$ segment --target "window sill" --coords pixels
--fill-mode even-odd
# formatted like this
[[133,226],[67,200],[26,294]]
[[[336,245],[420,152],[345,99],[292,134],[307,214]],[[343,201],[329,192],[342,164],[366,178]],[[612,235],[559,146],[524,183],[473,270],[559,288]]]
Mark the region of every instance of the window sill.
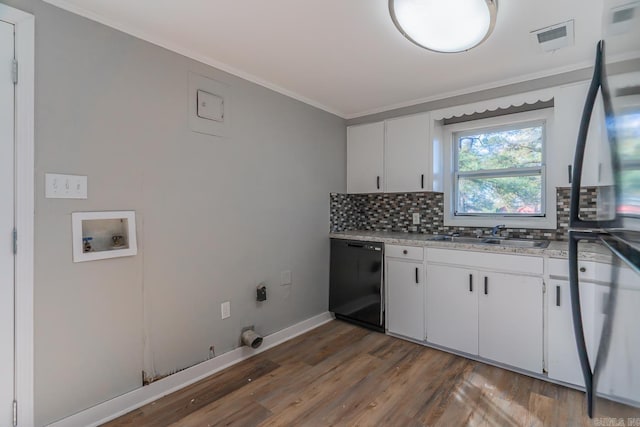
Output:
[[546,229],[553,230],[557,230],[557,219],[555,213],[542,217],[536,217],[516,218],[509,216],[475,217],[476,216],[455,216],[445,213],[444,218],[444,226],[467,227],[492,227],[502,223],[508,228]]

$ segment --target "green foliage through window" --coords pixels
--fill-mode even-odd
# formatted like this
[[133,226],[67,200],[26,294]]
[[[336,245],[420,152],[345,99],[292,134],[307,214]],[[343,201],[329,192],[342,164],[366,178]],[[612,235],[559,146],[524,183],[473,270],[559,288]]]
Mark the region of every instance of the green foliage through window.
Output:
[[456,215],[508,215],[539,216],[543,215],[543,171],[544,122],[522,124],[517,127],[487,129],[479,131],[454,133],[455,142],[456,176]]

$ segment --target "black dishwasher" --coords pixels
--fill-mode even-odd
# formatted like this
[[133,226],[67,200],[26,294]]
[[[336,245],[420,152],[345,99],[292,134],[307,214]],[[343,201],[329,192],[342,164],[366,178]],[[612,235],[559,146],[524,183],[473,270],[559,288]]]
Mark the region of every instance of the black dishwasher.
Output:
[[384,331],[383,276],[383,257],[384,247],[383,243],[331,239],[329,309],[337,318],[379,331]]

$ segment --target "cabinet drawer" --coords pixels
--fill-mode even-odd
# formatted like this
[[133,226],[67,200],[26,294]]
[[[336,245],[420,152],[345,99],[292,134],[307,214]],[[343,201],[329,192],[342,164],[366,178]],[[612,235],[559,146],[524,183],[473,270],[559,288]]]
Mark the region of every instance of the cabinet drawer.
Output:
[[427,261],[433,263],[458,265],[466,268],[501,271],[519,273],[543,275],[543,261],[542,257],[505,254],[499,254],[459,250],[439,249],[427,248],[426,253]]
[[[604,266],[599,266],[597,263],[589,261],[582,261],[578,260],[579,278],[582,280],[588,280],[592,281],[597,280],[597,269],[603,270]],[[548,272],[550,276],[562,277],[563,278],[568,278],[569,274],[569,261],[566,259],[548,259]]]
[[386,256],[395,258],[412,260],[421,261],[424,259],[424,249],[421,247],[405,246],[389,245],[385,245]]

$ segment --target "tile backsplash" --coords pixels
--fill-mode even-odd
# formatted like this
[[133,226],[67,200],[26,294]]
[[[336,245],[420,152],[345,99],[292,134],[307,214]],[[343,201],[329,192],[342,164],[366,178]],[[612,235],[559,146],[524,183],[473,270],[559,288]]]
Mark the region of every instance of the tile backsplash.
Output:
[[[444,210],[444,194],[437,192],[418,192],[414,193],[395,193],[353,194],[330,193],[330,232],[336,232],[360,230],[406,232],[433,234],[459,233],[463,235],[473,236],[476,229],[482,229],[485,234],[490,234],[490,228],[476,227],[456,227],[444,226],[443,218]],[[570,188],[557,188],[557,226],[555,230],[550,229],[508,228],[502,232],[514,238],[525,238],[559,240],[567,240],[570,192]],[[598,194],[598,187],[586,187],[581,190],[581,211],[584,219],[595,219]],[[412,225],[412,213],[419,213],[421,220],[419,225]]]

